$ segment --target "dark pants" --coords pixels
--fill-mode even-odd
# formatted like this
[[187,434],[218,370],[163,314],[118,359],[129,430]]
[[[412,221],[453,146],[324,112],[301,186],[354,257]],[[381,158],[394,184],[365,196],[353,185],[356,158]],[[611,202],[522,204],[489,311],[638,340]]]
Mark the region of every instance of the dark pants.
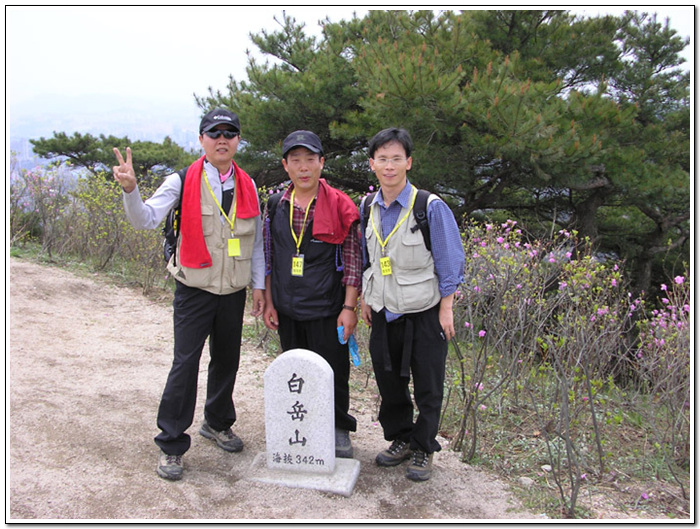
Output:
[[351,431],[356,431],[357,426],[356,419],[349,414],[349,377],[350,369],[348,345],[339,343],[337,332],[337,317],[331,317],[306,321],[298,321],[279,313],[279,326],[278,331],[283,351],[298,348],[306,349],[315,352],[325,359],[333,370],[334,376],[335,426],[339,429]]
[[[442,449],[436,439],[442,405],[447,345],[439,320],[439,305],[419,314],[406,315],[387,324],[384,314],[372,311],[372,329],[370,337],[370,350],[375,376],[381,397],[379,420],[383,428],[385,440],[392,441],[398,439],[410,443],[411,448],[433,453]],[[414,410],[409,387],[411,375],[413,379],[414,397],[419,416],[413,422]]]
[[190,448],[191,440],[186,431],[192,424],[195,410],[200,359],[205,341],[209,337],[210,362],[208,370],[207,395],[204,410],[204,418],[214,430],[220,431],[230,428],[237,419],[232,396],[239,364],[242,327],[246,296],[246,289],[227,295],[217,295],[177,282],[173,305],[174,309],[174,360],[165,387],[158,412],[157,424],[161,431],[155,438],[156,444],[167,454],[182,455]]

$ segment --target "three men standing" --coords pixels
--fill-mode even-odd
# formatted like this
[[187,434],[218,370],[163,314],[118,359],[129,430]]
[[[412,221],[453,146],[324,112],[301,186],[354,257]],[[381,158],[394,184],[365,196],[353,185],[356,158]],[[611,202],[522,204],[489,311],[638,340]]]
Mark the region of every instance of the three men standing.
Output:
[[[452,305],[455,292],[463,279],[465,258],[459,229],[447,204],[432,194],[426,207],[430,245],[426,241],[413,212],[418,191],[406,178],[412,164],[412,141],[407,131],[394,128],[381,131],[369,143],[370,166],[381,186],[370,203],[361,202],[360,212],[349,197],[320,178],[325,162],[320,138],[312,132],[299,129],[284,140],[282,164],[292,183],[285,190],[270,198],[262,217],[254,181],[233,160],[241,137],[238,116],[225,109],[215,109],[201,118],[199,139],[205,155],[189,167],[184,179],[173,173],[145,203],[139,195],[129,147],[125,159],[115,147],[118,165],[113,168],[114,178],[122,186],[125,211],[134,228],[155,229],[170,209],[182,199],[181,228],[176,250],[167,267],[177,282],[174,300],[174,359],[159,408],[157,444],[161,450],[156,471],[163,478],[176,480],[182,477],[182,456],[190,447],[189,427],[194,417],[199,359],[208,337],[211,358],[201,434],[229,452],[241,451],[244,443],[230,430],[236,418],[232,395],[239,363],[246,286],[253,285],[253,316],[262,315],[267,328],[278,331],[283,351],[301,347],[316,352],[329,363],[334,373],[336,457],[353,457],[349,432],[357,430],[356,420],[349,412],[349,354],[347,342],[358,322],[357,303],[361,293],[361,317],[371,326],[370,353],[381,398],[379,421],[391,446],[376,456],[378,466],[395,466],[412,457],[405,476],[419,482],[430,478],[433,453],[441,449],[436,439],[443,394],[447,343],[455,335]],[[409,384],[412,377],[418,414],[415,420]],[[360,228],[360,217],[370,219]]]

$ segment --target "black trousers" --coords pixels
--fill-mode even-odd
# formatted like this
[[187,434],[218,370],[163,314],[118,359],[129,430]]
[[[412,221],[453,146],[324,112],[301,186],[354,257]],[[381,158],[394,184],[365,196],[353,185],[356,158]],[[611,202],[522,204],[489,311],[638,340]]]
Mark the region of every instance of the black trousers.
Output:
[[278,313],[279,323],[278,333],[283,351],[298,348],[306,349],[315,352],[325,359],[333,370],[334,376],[335,426],[340,429],[351,431],[356,431],[357,427],[356,419],[349,414],[349,382],[350,366],[348,345],[339,343],[337,332],[337,317],[331,317],[306,321],[295,320],[281,313]]
[[161,431],[155,438],[156,444],[167,454],[182,455],[190,448],[191,438],[185,431],[192,425],[195,410],[200,359],[206,339],[209,338],[210,363],[208,368],[207,395],[204,410],[204,418],[214,430],[220,431],[230,428],[237,419],[232,395],[239,365],[243,318],[245,307],[246,289],[227,295],[217,295],[177,282],[174,298],[174,359],[163,393],[158,412],[157,425]]
[[[439,319],[439,304],[423,313],[405,315],[397,320],[387,323],[384,313],[372,312],[372,330],[370,336],[370,350],[375,376],[381,397],[379,419],[386,441],[402,440],[410,443],[410,447],[429,453],[440,451],[441,447],[436,440],[443,398],[447,344]],[[411,375],[413,379],[414,399],[419,413],[414,422],[414,408],[409,388]]]

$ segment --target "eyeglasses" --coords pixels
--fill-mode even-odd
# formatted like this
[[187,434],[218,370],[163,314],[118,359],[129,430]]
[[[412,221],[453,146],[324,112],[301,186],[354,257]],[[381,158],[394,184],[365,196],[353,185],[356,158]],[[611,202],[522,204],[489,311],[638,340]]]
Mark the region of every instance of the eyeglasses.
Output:
[[239,132],[235,131],[227,130],[211,130],[213,131],[208,131],[204,133],[204,134],[213,139],[218,139],[222,134],[225,139],[232,139],[239,136]]
[[407,160],[406,158],[398,157],[390,158],[381,157],[374,159],[374,164],[378,166],[384,166],[391,162],[395,166],[404,164]]

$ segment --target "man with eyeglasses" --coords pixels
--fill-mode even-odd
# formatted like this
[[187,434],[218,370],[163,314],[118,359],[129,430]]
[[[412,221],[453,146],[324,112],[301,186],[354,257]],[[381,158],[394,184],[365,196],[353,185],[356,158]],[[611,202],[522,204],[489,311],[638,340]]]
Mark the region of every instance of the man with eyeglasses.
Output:
[[[453,309],[454,294],[463,280],[465,259],[461,236],[453,214],[445,202],[431,194],[427,203],[429,239],[425,238],[413,213],[418,191],[407,179],[407,172],[411,169],[413,144],[409,132],[392,127],[376,134],[369,143],[369,163],[379,182],[380,189],[371,201],[364,199],[360,206],[363,223],[361,230],[365,268],[362,287],[361,314],[365,322],[372,327],[369,345],[375,376],[381,397],[379,420],[390,447],[376,455],[376,465],[392,468],[411,458],[405,477],[415,481],[425,481],[431,477],[433,453],[442,449],[436,440],[442,403],[448,341],[455,336]],[[415,422],[409,382],[413,378],[413,393],[418,413]]]
[[181,221],[176,250],[166,267],[176,280],[174,299],[174,359],[159,406],[157,424],[161,431],[154,439],[160,451],[156,469],[159,477],[177,481],[183,474],[182,456],[190,448],[191,438],[186,432],[194,420],[200,357],[208,337],[210,357],[204,417],[199,433],[229,453],[243,450],[243,441],[230,429],[237,418],[232,396],[239,364],[242,329],[247,287],[253,285],[253,316],[262,315],[264,308],[264,259],[260,207],[255,183],[233,160],[240,142],[240,125],[238,116],[227,109],[216,109],[207,113],[200,122],[199,140],[205,154],[188,168],[184,180],[176,173],[170,175],[145,203],[140,196],[133,167],[131,149],[127,147],[125,161],[118,148],[113,149],[119,165],[113,167],[114,178],[122,187],[126,215],[135,229],[153,229],[158,227],[167,213],[181,200]]

